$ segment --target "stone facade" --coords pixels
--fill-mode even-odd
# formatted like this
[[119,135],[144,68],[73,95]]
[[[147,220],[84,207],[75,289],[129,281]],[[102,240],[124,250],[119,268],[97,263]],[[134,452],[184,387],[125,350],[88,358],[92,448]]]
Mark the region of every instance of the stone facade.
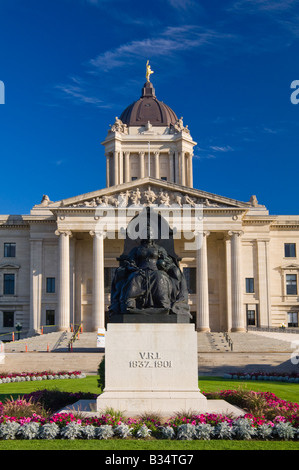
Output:
[[34,206],[29,215],[15,216],[0,216],[0,333],[10,333],[19,321],[27,333],[40,332],[43,326],[63,330],[82,323],[85,331],[92,331],[106,325],[110,283],[114,268],[118,265],[116,258],[123,252],[123,231],[131,218],[146,205],[154,206],[169,220],[170,226],[176,228],[175,247],[188,281],[190,309],[198,331],[245,331],[248,324],[263,327],[284,325],[298,327],[299,298],[298,293],[299,251],[299,216],[273,216],[252,196],[248,203],[193,188],[193,174],[192,163],[194,142],[187,126],[167,108],[172,121],[167,125],[154,119],[142,125],[126,123],[117,118],[102,143],[105,148],[107,187],[97,191],[54,202],[44,195],[41,203]]

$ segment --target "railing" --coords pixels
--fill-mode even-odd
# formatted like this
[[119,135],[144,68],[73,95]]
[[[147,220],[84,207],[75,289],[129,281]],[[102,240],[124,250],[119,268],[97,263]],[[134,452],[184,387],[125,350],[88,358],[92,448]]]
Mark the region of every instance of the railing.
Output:
[[[14,329],[8,332],[2,333],[0,333],[0,340],[1,340],[3,336],[3,340],[9,342],[19,340],[26,338],[26,335],[31,331],[28,329],[26,330],[22,328],[19,329],[17,328]],[[55,329],[57,325],[42,325],[40,330],[40,334],[42,335],[46,333],[45,329],[51,328]],[[33,334],[33,336],[37,336],[39,334]]]
[[70,352],[71,350],[72,352],[73,344],[77,339],[79,339],[80,332],[82,332],[82,324],[78,325],[72,325],[72,328],[73,334],[68,344],[68,348]]
[[231,338],[227,332],[224,332],[223,335],[229,346],[231,350],[232,352],[233,350],[233,342]]

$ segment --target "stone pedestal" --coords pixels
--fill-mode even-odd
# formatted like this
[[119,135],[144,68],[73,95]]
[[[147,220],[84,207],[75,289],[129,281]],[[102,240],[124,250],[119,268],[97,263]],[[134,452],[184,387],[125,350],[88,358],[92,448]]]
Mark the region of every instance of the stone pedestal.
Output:
[[177,412],[191,410],[201,414],[208,411],[207,400],[200,392],[198,388],[197,335],[193,324],[180,324],[132,323],[130,324],[108,324],[106,335],[105,360],[105,388],[103,394],[97,398],[97,411],[104,411],[108,406],[121,411],[128,416],[134,416],[147,412],[157,412],[163,415],[172,415]]

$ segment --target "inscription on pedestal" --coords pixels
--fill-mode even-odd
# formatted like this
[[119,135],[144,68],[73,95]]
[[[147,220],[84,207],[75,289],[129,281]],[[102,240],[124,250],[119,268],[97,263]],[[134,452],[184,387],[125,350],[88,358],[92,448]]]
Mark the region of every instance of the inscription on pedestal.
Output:
[[167,360],[163,359],[160,352],[139,352],[139,356],[137,360],[133,360],[129,361],[129,367],[132,368],[171,368],[173,367],[173,363],[171,360]]

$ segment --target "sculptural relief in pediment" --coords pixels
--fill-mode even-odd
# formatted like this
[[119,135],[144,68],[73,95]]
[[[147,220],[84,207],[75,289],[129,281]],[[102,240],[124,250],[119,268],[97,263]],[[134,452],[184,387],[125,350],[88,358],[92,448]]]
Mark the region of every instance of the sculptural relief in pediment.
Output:
[[164,187],[156,187],[149,185],[148,186],[138,187],[111,194],[100,195],[86,200],[77,202],[67,206],[67,207],[78,208],[90,207],[91,208],[100,206],[113,207],[126,207],[131,205],[138,206],[146,206],[159,205],[167,207],[174,205],[181,207],[184,205],[188,205],[192,207],[199,205],[206,207],[216,208],[219,207],[228,207],[228,205],[212,199],[188,194],[187,192],[166,190]]

